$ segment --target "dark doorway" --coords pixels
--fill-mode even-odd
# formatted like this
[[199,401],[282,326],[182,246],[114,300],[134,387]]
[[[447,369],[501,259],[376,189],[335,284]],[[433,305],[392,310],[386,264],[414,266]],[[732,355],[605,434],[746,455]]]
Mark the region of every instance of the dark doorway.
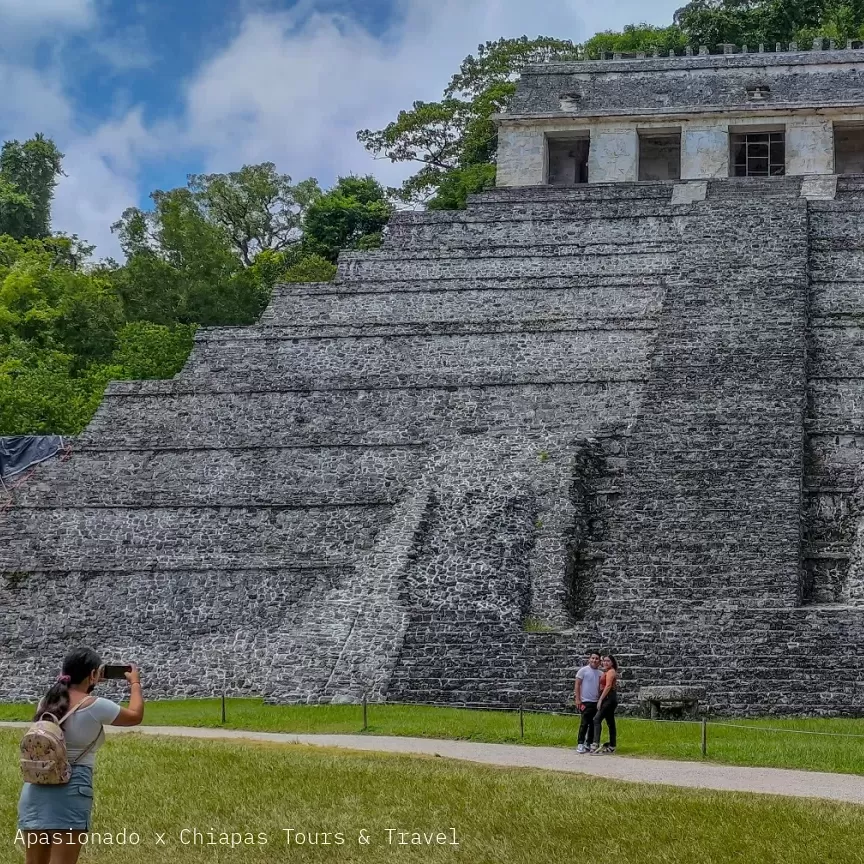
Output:
[[639,134],[639,181],[679,180],[681,176],[681,134],[679,132],[668,134]]
[[548,181],[549,185],[563,186],[588,183],[588,163],[590,148],[590,141],[588,137],[567,140],[549,139],[549,160]]

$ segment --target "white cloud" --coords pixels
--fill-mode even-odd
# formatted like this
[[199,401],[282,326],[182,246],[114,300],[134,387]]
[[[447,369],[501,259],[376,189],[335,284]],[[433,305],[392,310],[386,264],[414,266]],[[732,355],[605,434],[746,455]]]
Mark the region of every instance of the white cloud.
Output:
[[59,84],[49,76],[26,66],[0,62],[0,131],[7,137],[29,137],[36,131],[43,131],[50,136],[68,128],[72,121],[73,111]]
[[97,244],[97,256],[119,256],[119,246],[109,229],[124,209],[138,202],[137,176],[142,159],[160,152],[161,130],[144,128],[139,109],[132,110],[120,119],[107,121],[91,131],[83,131],[78,126],[72,104],[49,72],[40,73],[24,66],[0,63],[0,141],[14,138],[25,140],[39,131],[54,139],[63,153],[65,176],[60,178],[56,192],[52,222],[54,229],[77,234],[89,242]]
[[[0,0],[0,45],[7,60],[0,60],[0,141],[16,138],[23,141],[39,131],[54,139],[64,155],[64,176],[59,179],[52,215],[53,229],[77,234],[97,247],[97,256],[119,256],[120,248],[109,228],[125,208],[139,201],[138,174],[142,158],[158,151],[159,130],[145,128],[139,109],[132,109],[120,118],[107,120],[94,128],[86,128],[63,85],[70,73],[59,59],[67,37],[82,30],[92,36],[92,54],[117,69],[144,65],[146,52],[140,33],[130,29],[108,38],[101,30],[96,0]],[[49,65],[37,68],[35,60],[37,45],[48,48]]]
[[[132,112],[123,120],[105,123],[93,132],[82,131],[74,106],[63,86],[66,74],[56,58],[68,35],[93,28],[96,33],[98,21],[95,0],[0,0],[0,93],[0,141],[15,138],[23,141],[39,131],[53,138],[65,155],[64,166],[67,176],[59,179],[52,219],[55,229],[78,234],[89,241],[98,243],[98,254],[118,254],[119,248],[109,229],[125,207],[137,201],[137,159],[131,150],[152,137],[142,126],[139,113]],[[48,66],[37,67],[35,60],[37,46],[48,47],[51,60]]]
[[94,0],[0,0],[0,25],[11,26],[21,26],[27,24],[51,24],[55,27],[59,25],[86,26],[93,22],[96,13]]
[[373,160],[355,139],[358,128],[380,128],[416,99],[437,99],[462,59],[480,43],[500,36],[555,35],[581,41],[598,31],[649,18],[651,23],[669,23],[679,0],[654,2],[648,15],[644,3],[630,0],[608,4],[577,0],[399,0],[393,27],[379,38],[373,37],[352,19],[337,13],[309,13],[309,3],[286,14],[250,12],[236,38],[224,51],[201,69],[188,89],[188,141],[205,149],[211,170],[226,170],[246,162],[271,160],[297,179],[313,174],[326,183],[346,172],[375,173],[386,183],[396,183],[413,169]]
[[76,233],[90,244],[96,244],[98,257],[120,257],[119,245],[110,228],[126,208],[138,204],[138,172],[142,160],[163,152],[159,130],[147,129],[143,124],[140,109],[134,109],[121,119],[104,123],[92,133],[73,137],[64,147],[64,170],[67,176],[61,179],[56,191],[52,217],[54,230]]
[[[329,184],[338,174],[373,172],[386,184],[396,185],[413,167],[374,160],[355,139],[358,128],[380,128],[416,99],[437,99],[462,59],[480,43],[500,36],[555,35],[580,41],[601,30],[648,18],[650,23],[668,23],[681,0],[654,1],[648,14],[643,0],[618,0],[613,5],[581,0],[396,0],[394,21],[385,33],[373,36],[350,15],[353,3],[334,0],[301,0],[289,13],[266,11],[266,0],[235,0],[247,13],[233,41],[197,71],[187,86],[185,115],[175,127],[148,128],[134,109],[91,130],[85,130],[61,84],[65,76],[60,66],[37,71],[28,52],[50,24],[51,41],[59,43],[65,34],[90,26],[93,44],[101,38],[95,0],[0,0],[0,46],[4,33],[17,41],[0,62],[0,138],[27,137],[40,130],[54,137],[65,154],[66,175],[57,188],[53,226],[98,244],[97,255],[119,255],[118,245],[109,228],[125,208],[140,200],[138,181],[142,160],[163,154],[204,153],[207,170],[233,170],[246,163],[270,160],[298,180],[312,175]],[[143,65],[148,52],[140,39],[130,32],[122,40],[105,46],[115,65]]]
[[30,58],[36,45],[58,46],[69,33],[85,31],[97,23],[96,0],[0,0],[0,50],[7,63],[13,58]]

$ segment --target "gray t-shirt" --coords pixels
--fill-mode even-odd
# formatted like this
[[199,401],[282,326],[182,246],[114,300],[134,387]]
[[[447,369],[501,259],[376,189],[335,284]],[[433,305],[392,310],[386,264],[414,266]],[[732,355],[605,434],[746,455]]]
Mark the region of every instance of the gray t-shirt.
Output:
[[602,673],[600,669],[594,669],[587,665],[581,668],[577,673],[576,677],[581,681],[581,698],[582,702],[598,702],[600,693],[599,684]]
[[[103,725],[110,725],[117,717],[120,711],[120,706],[110,700],[99,697],[92,704],[79,709],[63,723],[63,728],[69,762],[94,767],[96,752],[104,742]],[[76,762],[84,750],[94,742],[96,742],[82,759]]]

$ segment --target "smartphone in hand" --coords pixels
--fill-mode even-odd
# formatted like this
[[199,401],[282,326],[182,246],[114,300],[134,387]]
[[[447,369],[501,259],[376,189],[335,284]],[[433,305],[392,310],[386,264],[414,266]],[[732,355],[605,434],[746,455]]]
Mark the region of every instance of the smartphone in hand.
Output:
[[126,665],[106,664],[103,668],[103,679],[108,680],[124,680],[127,673],[132,671],[132,665]]

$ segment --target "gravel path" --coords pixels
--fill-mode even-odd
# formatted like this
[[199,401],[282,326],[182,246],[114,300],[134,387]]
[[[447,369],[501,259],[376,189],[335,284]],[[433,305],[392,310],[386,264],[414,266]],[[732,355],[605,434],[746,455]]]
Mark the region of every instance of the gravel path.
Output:
[[[175,727],[142,726],[133,728],[106,727],[111,734],[138,734],[220,740],[245,740],[342,748],[353,750],[436,756],[507,767],[526,767],[583,774],[618,780],[693,788],[816,798],[864,804],[864,776],[769,768],[756,768],[667,760],[640,759],[617,756],[581,755],[564,748],[510,745],[433,739],[355,735],[272,733],[239,730]],[[26,728],[28,724],[3,722],[0,727]]]

